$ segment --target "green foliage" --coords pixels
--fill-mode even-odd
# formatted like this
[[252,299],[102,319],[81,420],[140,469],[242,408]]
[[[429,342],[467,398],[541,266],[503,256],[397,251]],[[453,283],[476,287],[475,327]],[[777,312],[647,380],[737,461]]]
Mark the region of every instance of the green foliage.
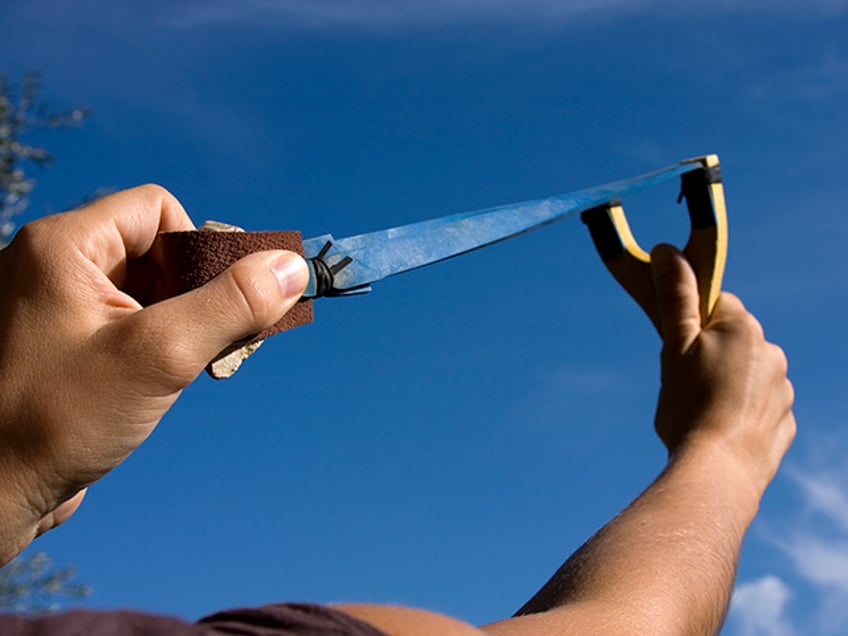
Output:
[[80,108],[52,113],[39,97],[41,79],[37,73],[31,72],[26,74],[21,88],[16,91],[8,82],[5,76],[0,75],[0,247],[7,241],[14,229],[14,217],[20,214],[28,207],[29,201],[28,197],[36,182],[25,170],[34,167],[43,167],[51,163],[53,157],[43,148],[28,144],[23,140],[29,130],[40,128],[57,128],[78,124],[89,114],[86,109]]
[[0,569],[0,611],[9,611],[32,614],[42,614],[59,609],[59,599],[76,600],[89,595],[91,591],[89,587],[74,581],[75,571],[73,567],[54,568],[48,556],[42,551],[25,558],[19,557]]

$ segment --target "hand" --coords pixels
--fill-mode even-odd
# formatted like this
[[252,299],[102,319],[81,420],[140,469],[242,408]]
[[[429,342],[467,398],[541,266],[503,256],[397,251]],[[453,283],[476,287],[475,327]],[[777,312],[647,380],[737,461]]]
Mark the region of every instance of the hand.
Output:
[[47,217],[22,227],[13,242],[0,253],[0,502],[0,562],[8,561],[37,535],[65,520],[78,507],[86,487],[119,464],[147,437],[177,397],[215,355],[231,343],[274,324],[300,298],[309,277],[303,259],[287,251],[260,252],[244,258],[208,284],[189,293],[165,300],[154,245],[158,232],[195,229],[176,198],[157,186],[145,186],[108,196],[77,211]]
[[652,251],[652,264],[662,326],[662,383],[655,423],[657,432],[672,456],[685,450],[705,444],[721,446],[721,456],[735,460],[750,477],[761,495],[773,477],[795,434],[795,421],[792,413],[793,389],[787,377],[787,362],[782,349],[766,341],[760,324],[733,294],[723,293],[707,325],[701,329],[695,275],[682,254],[670,246],[660,245]]

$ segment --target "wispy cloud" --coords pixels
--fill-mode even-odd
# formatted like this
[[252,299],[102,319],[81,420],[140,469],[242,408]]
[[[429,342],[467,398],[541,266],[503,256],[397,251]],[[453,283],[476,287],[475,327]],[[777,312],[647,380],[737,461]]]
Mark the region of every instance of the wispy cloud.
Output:
[[[436,25],[472,19],[483,19],[555,23],[589,17],[618,16],[654,10],[679,11],[685,6],[671,0],[530,0],[520,3],[509,0],[431,0],[425,3],[418,0],[214,0],[200,3],[182,3],[169,17],[170,23],[177,26],[197,26],[237,20],[245,21],[275,19],[284,24],[321,27],[338,26],[383,28],[395,26]],[[804,11],[806,15],[832,15],[844,12],[848,6],[845,0],[809,0],[802,5],[792,0],[720,0],[710,5],[713,11],[747,11],[766,8],[771,11]]]
[[790,591],[786,584],[777,577],[771,575],[739,586],[734,594],[731,610],[732,620],[736,621],[737,633],[741,636],[794,636],[797,632],[789,622],[785,614],[786,605],[790,597]]
[[816,474],[807,473],[797,469],[790,469],[786,473],[802,491],[806,504],[810,511],[820,513],[827,519],[833,522],[844,531],[848,532],[848,497],[842,475],[837,472],[828,471]]
[[[16,3],[0,12],[0,20],[8,24],[22,24],[21,19],[38,31],[47,29],[59,37],[82,29],[88,34],[102,30],[131,32],[144,29],[146,38],[151,28],[188,29],[243,24],[265,28],[303,30],[383,31],[411,28],[433,28],[466,23],[498,23],[506,25],[528,25],[558,28],[585,24],[586,20],[614,20],[647,13],[690,19],[691,6],[675,0],[484,0],[185,0],[178,2],[151,0],[145,2],[119,3],[108,0],[91,0],[70,4],[61,0],[31,0],[25,3]],[[771,16],[783,14],[807,20],[848,14],[848,0],[807,0],[802,3],[795,0],[712,0],[709,10],[714,14],[766,13]],[[754,91],[769,88],[764,84]]]
[[289,25],[321,27],[336,26],[381,28],[414,25],[431,26],[472,19],[521,19],[526,21],[559,20],[624,10],[631,12],[650,4],[663,4],[663,0],[632,1],[622,0],[531,0],[522,4],[504,0],[432,0],[426,3],[415,0],[252,0],[245,2],[233,2],[229,0],[219,0],[196,5],[182,5],[170,18],[171,25],[180,26],[195,26],[236,20],[247,21],[272,18]]
[[828,589],[832,592],[843,594],[848,602],[848,540],[834,540],[811,534],[801,534],[791,538],[789,542],[780,546],[791,559],[798,573],[807,581],[817,586]]
[[826,466],[813,470],[789,469],[785,473],[801,495],[802,505],[791,524],[783,523],[779,532],[770,527],[766,532],[767,541],[785,555],[797,579],[791,584],[798,589],[809,589],[817,600],[817,607],[803,616],[803,630],[794,628],[786,613],[793,595],[787,582],[771,574],[757,580],[740,584],[734,595],[729,622],[740,636],[789,635],[797,633],[829,635],[848,633],[848,469]]
[[802,492],[809,515],[802,526],[791,531],[785,539],[775,539],[775,544],[790,560],[798,576],[815,589],[820,600],[819,611],[815,621],[821,634],[844,634],[848,629],[848,493],[848,475],[844,469],[840,472],[830,469],[815,473],[792,470],[789,475]]

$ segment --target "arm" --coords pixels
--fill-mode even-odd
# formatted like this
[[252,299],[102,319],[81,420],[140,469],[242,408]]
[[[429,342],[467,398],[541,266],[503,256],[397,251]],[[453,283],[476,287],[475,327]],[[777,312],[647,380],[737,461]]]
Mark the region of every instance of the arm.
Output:
[[[739,549],[746,530],[756,513],[759,494],[746,486],[747,474],[727,458],[719,443],[680,453],[645,492],[571,556],[546,585],[519,611],[516,626],[523,623],[528,632],[543,633],[533,625],[559,620],[579,634],[714,634],[722,624],[732,589]],[[493,634],[513,634],[511,620],[491,627]]]
[[795,435],[792,388],[786,377],[786,361],[781,349],[765,341],[761,327],[736,297],[724,293],[709,324],[701,330],[695,277],[680,253],[661,246],[652,255],[663,332],[662,385],[654,426],[669,452],[669,463],[657,480],[632,504],[580,548],[518,613],[519,618],[491,626],[492,634],[511,634],[522,623],[533,632],[533,627],[559,620],[581,633],[714,634],[722,624],[730,598],[742,538],[758,510],[759,501]]
[[[655,425],[670,454],[668,464],[655,483],[568,559],[542,589],[512,618],[483,627],[482,632],[503,636],[544,636],[550,634],[713,634],[721,627],[730,597],[742,538],[757,512],[759,501],[796,432],[791,407],[794,393],[786,375],[786,361],[781,349],[766,342],[759,324],[734,296],[725,293],[707,327],[701,329],[695,276],[680,253],[661,246],[652,255],[663,329],[662,384]],[[347,606],[342,608],[396,635],[436,633],[459,636],[481,632],[430,613],[362,606]]]
[[[0,560],[8,561],[37,535],[65,521],[81,502],[85,487],[116,466],[146,438],[182,390],[220,350],[232,342],[275,323],[299,298],[307,281],[303,261],[284,251],[251,254],[206,286],[164,301],[154,243],[157,232],[193,228],[178,202],[160,188],[148,186],[110,196],[79,211],[50,217],[25,226],[10,246],[0,252],[0,476]],[[652,487],[574,555],[515,618],[482,628],[486,632],[505,635],[601,632],[698,633],[719,624],[732,583],[739,543],[795,430],[783,352],[764,341],[758,325],[733,296],[725,295],[708,327],[700,330],[693,274],[677,254],[657,252],[654,257],[664,326],[663,383],[655,426],[670,452],[669,466]],[[469,625],[434,613],[404,608],[351,605],[340,608],[392,634],[459,636],[484,633]]]
[[161,300],[163,293],[154,244],[158,232],[194,229],[192,223],[176,199],[158,186],[146,186],[108,196],[78,211],[48,217],[23,226],[12,243],[0,252],[0,515],[0,564],[9,561],[39,534],[65,521],[79,505],[87,487],[125,459],[149,434],[186,385],[228,344],[275,323],[300,297],[308,279],[304,261],[290,252],[262,252],[245,258],[205,286],[182,296]]

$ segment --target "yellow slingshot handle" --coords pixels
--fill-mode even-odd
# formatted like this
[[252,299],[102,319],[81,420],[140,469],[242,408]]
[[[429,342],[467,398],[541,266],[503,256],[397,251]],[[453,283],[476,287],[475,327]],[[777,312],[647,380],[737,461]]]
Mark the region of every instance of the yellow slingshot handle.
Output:
[[[698,282],[701,322],[705,324],[718,301],[726,261],[728,237],[726,207],[718,155],[709,155],[682,162],[701,164],[701,168],[682,174],[681,198],[685,197],[691,223],[690,237],[683,251],[694,270]],[[587,224],[595,246],[606,266],[615,278],[638,303],[650,318],[658,332],[662,333],[656,296],[651,270],[649,254],[639,246],[630,229],[620,201],[612,201],[581,213],[581,219]]]

